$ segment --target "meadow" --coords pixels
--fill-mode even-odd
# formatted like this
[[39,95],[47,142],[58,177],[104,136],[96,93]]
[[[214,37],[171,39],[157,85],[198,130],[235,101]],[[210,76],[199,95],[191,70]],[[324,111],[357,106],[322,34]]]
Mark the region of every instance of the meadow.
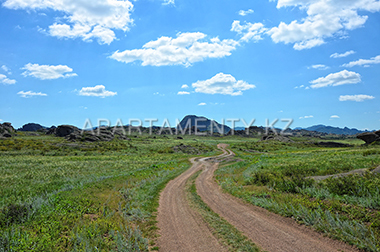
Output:
[[[133,136],[131,141],[114,140],[109,142],[85,143],[69,142],[61,138],[49,136],[30,136],[20,133],[15,138],[0,141],[0,227],[0,251],[148,251],[148,249],[155,249],[156,229],[155,213],[158,206],[159,193],[166,183],[189,167],[188,158],[194,154],[211,155],[215,153],[214,146],[191,139],[178,141],[175,136]],[[188,152],[174,152],[172,147],[182,143],[190,147]]]
[[[221,152],[215,147],[219,142],[228,143],[241,161],[233,164],[222,164],[215,174],[216,180],[225,191],[250,203],[291,218],[331,237],[342,240],[368,251],[380,251],[380,176],[368,173],[363,176],[353,176],[317,181],[307,177],[321,175],[334,174],[364,168],[371,170],[380,165],[380,145],[361,146],[361,141],[355,139],[333,140],[354,145],[351,147],[337,148],[317,147],[314,138],[294,138],[292,143],[272,141],[259,142],[257,138],[231,136],[217,137],[184,136],[180,139],[170,135],[153,136],[145,135],[132,135],[130,141],[114,140],[107,142],[70,142],[62,138],[24,133],[19,133],[14,138],[0,141],[0,245],[0,251],[158,251],[156,216],[159,194],[168,182],[190,167],[189,158],[195,156],[211,156]],[[233,251],[257,251],[256,247],[236,230],[210,210],[198,196],[192,178],[188,191],[192,203],[201,211],[201,215]]]
[[[310,142],[297,141],[293,143],[286,143],[270,141],[266,142],[243,142],[231,144],[232,149],[242,161],[228,166],[224,166],[216,171],[216,178],[223,190],[250,203],[267,209],[278,214],[292,218],[302,224],[310,226],[314,229],[336,239],[344,241],[366,251],[380,251],[380,245],[380,174],[376,175],[368,172],[380,165],[380,146],[375,144],[366,146],[358,145],[358,140],[346,140],[342,142],[353,144],[353,147],[339,148],[325,148],[317,147]],[[369,169],[363,176],[353,175],[337,178],[330,178],[323,180],[315,180],[309,177],[321,175],[335,174],[355,170],[357,169]]]

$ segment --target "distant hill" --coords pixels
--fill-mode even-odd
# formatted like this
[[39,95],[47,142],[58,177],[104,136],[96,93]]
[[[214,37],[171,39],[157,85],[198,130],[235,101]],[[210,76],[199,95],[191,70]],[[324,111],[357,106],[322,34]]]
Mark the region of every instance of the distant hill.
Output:
[[35,123],[29,123],[24,125],[20,128],[16,130],[21,131],[37,131],[41,129],[45,129],[48,127],[45,127],[39,124]]
[[329,126],[323,125],[316,125],[305,128],[303,128],[304,130],[313,131],[330,134],[345,135],[354,135],[362,133],[368,131],[363,131],[353,128],[351,129],[346,127],[342,128]]
[[177,128],[186,129],[193,128],[197,127],[197,131],[210,131],[222,133],[221,130],[222,132],[223,129],[225,134],[229,132],[231,128],[225,125],[223,125],[219,123],[214,120],[211,120],[205,117],[201,117],[194,115],[186,115],[177,126]]

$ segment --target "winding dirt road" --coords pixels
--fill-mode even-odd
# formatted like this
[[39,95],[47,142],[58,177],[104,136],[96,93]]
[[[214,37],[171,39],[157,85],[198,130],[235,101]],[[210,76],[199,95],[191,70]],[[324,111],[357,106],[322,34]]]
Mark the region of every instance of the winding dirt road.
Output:
[[196,181],[197,190],[203,201],[214,211],[243,233],[262,249],[272,252],[280,251],[287,252],[306,251],[310,252],[339,251],[358,251],[350,246],[323,236],[304,226],[299,225],[293,220],[279,216],[261,208],[246,204],[230,195],[221,192],[213,177],[214,172],[218,167],[218,162],[231,159],[235,154],[227,149],[227,145],[219,144],[218,146],[224,153],[216,157],[196,159],[191,159],[192,167],[174,180],[170,181],[160,196],[158,214],[158,224],[161,236],[158,242],[161,251],[227,251],[218,242],[200,216],[188,203],[185,190],[186,181],[196,172],[203,169]]

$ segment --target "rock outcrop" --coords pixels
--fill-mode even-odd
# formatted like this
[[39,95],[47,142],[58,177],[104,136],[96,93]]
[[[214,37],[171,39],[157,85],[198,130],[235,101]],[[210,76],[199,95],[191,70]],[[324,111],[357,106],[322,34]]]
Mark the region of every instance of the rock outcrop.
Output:
[[358,135],[357,134],[357,138],[362,140],[365,141],[366,144],[369,144],[380,140],[380,130],[373,132],[368,132],[362,133]]
[[53,134],[58,137],[65,137],[67,140],[74,141],[92,142],[99,141],[110,141],[115,138],[123,140],[130,140],[126,135],[122,128],[115,128],[101,127],[98,129],[92,130],[86,130],[82,131],[82,130],[74,126],[70,125],[61,125],[47,132],[47,134]]
[[6,122],[2,124],[0,124],[0,138],[4,139],[5,138],[9,138],[15,135],[16,131],[15,130],[11,124],[12,123]]
[[24,125],[20,128],[16,130],[21,131],[37,131],[45,128],[47,128],[39,124],[35,123],[29,123]]

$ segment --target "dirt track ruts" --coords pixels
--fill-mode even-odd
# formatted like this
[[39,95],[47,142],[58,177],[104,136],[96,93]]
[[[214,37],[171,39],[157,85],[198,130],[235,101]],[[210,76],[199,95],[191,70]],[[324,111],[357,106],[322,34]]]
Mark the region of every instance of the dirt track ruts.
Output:
[[158,213],[157,218],[161,236],[158,241],[160,251],[182,251],[195,252],[208,251],[212,252],[227,251],[218,242],[206,225],[203,221],[201,216],[193,209],[189,205],[186,194],[185,187],[187,181],[191,176],[202,168],[202,164],[194,159],[190,159],[193,164],[191,168],[173,180],[169,182],[163,191],[160,195]]
[[192,209],[187,201],[185,186],[187,180],[196,172],[203,169],[196,181],[197,192],[205,203],[214,211],[243,233],[261,248],[269,252],[284,251],[294,252],[299,251],[315,252],[334,251],[359,251],[354,248],[341,242],[323,236],[307,227],[297,224],[294,220],[276,215],[262,208],[247,204],[228,194],[222,193],[219,187],[213,178],[214,171],[218,168],[218,164],[213,161],[234,157],[233,152],[226,149],[227,145],[221,144],[217,146],[223,150],[224,154],[211,158],[191,159],[193,164],[191,168],[169,183],[161,194],[159,202],[158,221],[161,236],[158,242],[161,251],[226,251],[212,235],[212,234],[197,212]]

